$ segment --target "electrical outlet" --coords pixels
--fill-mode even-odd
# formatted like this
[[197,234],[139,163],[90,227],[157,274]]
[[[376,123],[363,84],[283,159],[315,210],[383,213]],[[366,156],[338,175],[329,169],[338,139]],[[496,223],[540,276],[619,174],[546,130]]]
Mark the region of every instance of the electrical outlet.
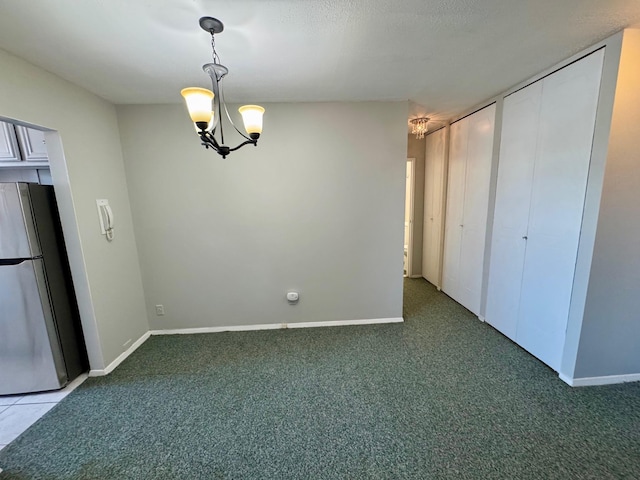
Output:
[[163,305],[156,305],[155,308],[157,317],[158,316],[162,316],[165,314],[164,307]]

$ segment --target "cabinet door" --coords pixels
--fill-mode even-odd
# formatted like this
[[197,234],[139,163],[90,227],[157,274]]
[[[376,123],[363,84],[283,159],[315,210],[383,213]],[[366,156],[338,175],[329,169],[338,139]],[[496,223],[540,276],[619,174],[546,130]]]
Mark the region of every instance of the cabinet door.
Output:
[[20,126],[16,126],[18,137],[24,160],[31,162],[48,162],[48,155],[43,131]]
[[17,145],[16,134],[15,135],[14,125],[4,122],[0,122],[0,162],[16,162],[20,161],[19,152]]
[[459,302],[474,313],[479,316],[481,302],[485,252],[485,243],[494,135],[495,113],[495,103],[467,117],[468,123],[468,141],[464,193],[462,224],[461,232]]
[[445,227],[445,239],[443,267],[442,289],[453,298],[458,300],[459,296],[460,252],[462,240],[462,224],[464,203],[466,163],[468,142],[468,117],[450,125],[450,146],[448,180]]
[[485,317],[487,322],[511,339],[515,341],[519,310],[521,287],[524,264],[527,230],[534,165],[538,133],[539,114],[542,95],[542,80],[531,85],[505,98],[503,110],[503,118],[491,250],[491,255]]
[[604,52],[600,50],[544,79],[539,125],[538,145],[533,178],[531,201],[517,335],[517,342],[555,370],[559,369],[564,343],[573,282],[591,152]]
[[435,286],[440,287],[441,243],[442,227],[442,202],[444,178],[445,146],[445,128],[426,136],[425,178],[424,218],[423,231],[423,277]]

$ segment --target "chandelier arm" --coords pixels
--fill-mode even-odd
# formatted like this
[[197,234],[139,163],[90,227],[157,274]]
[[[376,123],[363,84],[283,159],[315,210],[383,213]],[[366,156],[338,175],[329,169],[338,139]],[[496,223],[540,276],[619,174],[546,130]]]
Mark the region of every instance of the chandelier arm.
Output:
[[230,115],[224,98],[224,94],[222,88],[220,88],[220,94],[221,102],[224,107],[225,112],[228,119],[230,123],[237,132],[244,138],[250,141],[252,140],[251,138],[246,135],[237,128]]
[[235,151],[248,144],[253,144],[255,147],[257,144],[257,140],[249,139],[247,141],[243,142],[237,146],[229,149],[229,152]]
[[[224,144],[224,140],[220,107],[220,86],[219,82],[222,77],[219,80],[218,75],[214,68],[212,76],[209,72],[209,75],[212,81],[212,90],[214,94],[214,100],[213,111],[218,113],[218,115],[214,115],[213,127],[211,131],[214,135],[218,124],[220,125],[221,143]],[[212,59],[214,65],[220,63],[220,60],[215,48],[215,31],[212,26],[209,32],[211,36]]]
[[213,148],[217,151],[221,150],[220,149],[220,146],[212,133],[205,131],[200,131],[199,135],[204,144],[205,144]]
[[[210,76],[212,81],[212,90],[214,94],[213,105],[213,111],[219,113],[216,115],[214,115],[214,120],[212,129],[212,133],[215,133],[217,126],[220,125],[222,131],[221,119],[220,114],[220,105],[219,86],[217,78],[214,73],[214,76]],[[222,138],[222,144],[224,141]]]

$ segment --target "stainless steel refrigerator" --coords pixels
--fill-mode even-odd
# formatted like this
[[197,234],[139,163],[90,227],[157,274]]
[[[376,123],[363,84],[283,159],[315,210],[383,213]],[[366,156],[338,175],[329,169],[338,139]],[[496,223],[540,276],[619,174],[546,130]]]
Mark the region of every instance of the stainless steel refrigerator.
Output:
[[63,240],[53,187],[26,183],[2,183],[0,187],[0,395],[34,392],[59,389],[83,372],[87,366],[86,354],[81,332],[80,321]]

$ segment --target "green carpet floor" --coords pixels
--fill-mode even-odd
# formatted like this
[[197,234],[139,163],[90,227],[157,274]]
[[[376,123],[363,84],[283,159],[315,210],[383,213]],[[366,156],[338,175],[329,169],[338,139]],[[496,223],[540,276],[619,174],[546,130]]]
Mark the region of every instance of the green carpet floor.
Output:
[[0,453],[1,479],[404,479],[640,479],[640,383],[572,389],[558,379],[558,375],[422,280],[406,280],[404,324],[152,337],[110,376],[90,379]]

